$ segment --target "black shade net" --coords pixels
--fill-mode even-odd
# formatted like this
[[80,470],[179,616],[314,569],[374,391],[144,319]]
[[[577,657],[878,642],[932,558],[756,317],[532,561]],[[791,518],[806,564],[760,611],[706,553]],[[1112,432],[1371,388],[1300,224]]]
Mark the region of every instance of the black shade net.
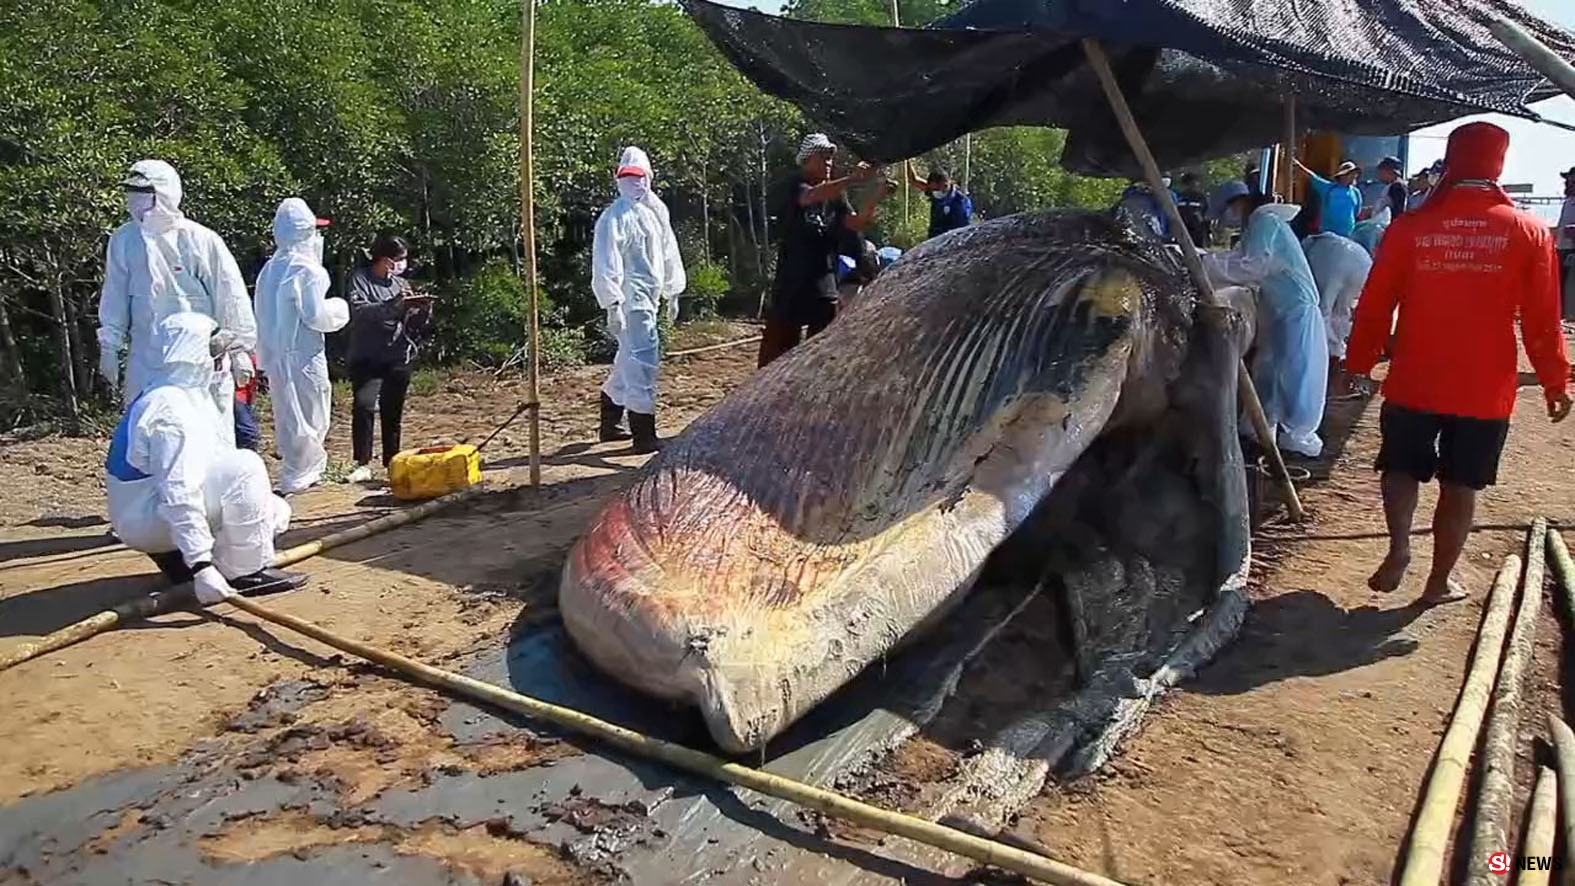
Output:
[[922,154],[972,131],[1006,125],[1047,125],[1069,131],[1061,165],[1078,173],[1135,176],[1139,171],[1079,43],[1084,36],[1102,40],[1131,107],[1161,166],[1173,168],[1283,140],[1285,98],[1294,94],[1299,128],[1385,136],[1483,111],[1535,118],[1525,104],[1557,94],[1543,78],[1494,39],[1483,22],[1488,13],[1512,20],[1566,58],[1575,59],[1575,36],[1530,14],[1508,0],[979,0],[925,28],[907,29],[815,23],[740,10],[705,0],[679,1],[735,66],[762,90],[796,105],[813,121],[867,160],[893,162]]

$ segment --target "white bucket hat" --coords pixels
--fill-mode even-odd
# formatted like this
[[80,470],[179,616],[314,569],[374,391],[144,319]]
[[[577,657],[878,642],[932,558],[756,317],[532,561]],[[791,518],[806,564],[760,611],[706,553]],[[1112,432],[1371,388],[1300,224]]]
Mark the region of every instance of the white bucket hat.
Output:
[[824,133],[813,133],[804,137],[799,147],[796,159],[797,163],[801,164],[812,155],[819,154],[834,154],[837,149],[835,144]]

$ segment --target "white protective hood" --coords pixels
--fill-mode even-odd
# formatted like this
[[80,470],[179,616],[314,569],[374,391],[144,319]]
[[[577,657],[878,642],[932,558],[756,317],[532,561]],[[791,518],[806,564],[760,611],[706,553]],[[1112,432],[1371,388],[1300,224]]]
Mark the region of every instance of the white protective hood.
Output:
[[155,207],[138,223],[144,232],[152,234],[162,233],[169,230],[184,217],[180,209],[183,193],[182,183],[176,170],[167,162],[154,159],[146,159],[135,162],[125,183],[128,187],[152,187],[156,198]]

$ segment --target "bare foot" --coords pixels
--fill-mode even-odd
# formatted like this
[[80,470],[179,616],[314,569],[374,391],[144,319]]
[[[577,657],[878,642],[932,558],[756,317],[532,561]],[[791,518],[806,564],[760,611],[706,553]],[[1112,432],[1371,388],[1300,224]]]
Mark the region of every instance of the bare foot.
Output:
[[1433,606],[1456,602],[1468,599],[1470,595],[1462,585],[1452,577],[1448,577],[1441,583],[1430,577],[1422,595],[1417,601],[1416,605],[1423,606]]
[[1368,581],[1370,589],[1379,593],[1391,593],[1398,589],[1411,561],[1409,552],[1398,553],[1391,550]]

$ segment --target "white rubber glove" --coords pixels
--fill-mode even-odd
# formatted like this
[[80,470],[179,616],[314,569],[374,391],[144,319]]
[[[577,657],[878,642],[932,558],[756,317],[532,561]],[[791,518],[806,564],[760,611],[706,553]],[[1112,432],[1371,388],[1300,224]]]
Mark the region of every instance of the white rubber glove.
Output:
[[120,384],[120,364],[118,351],[113,349],[100,347],[99,370],[112,393],[118,391]]
[[252,361],[247,353],[243,351],[235,351],[230,354],[231,372],[236,388],[240,389],[246,387],[255,376],[255,369]]
[[236,593],[220,572],[213,565],[208,565],[194,574],[193,582],[196,598],[202,605],[208,606],[221,602]]
[[680,310],[679,300],[678,296],[669,296],[666,298],[668,319],[673,325],[678,322]]
[[607,331],[615,339],[622,339],[627,329],[626,319],[623,313],[621,304],[616,304],[607,309]]

